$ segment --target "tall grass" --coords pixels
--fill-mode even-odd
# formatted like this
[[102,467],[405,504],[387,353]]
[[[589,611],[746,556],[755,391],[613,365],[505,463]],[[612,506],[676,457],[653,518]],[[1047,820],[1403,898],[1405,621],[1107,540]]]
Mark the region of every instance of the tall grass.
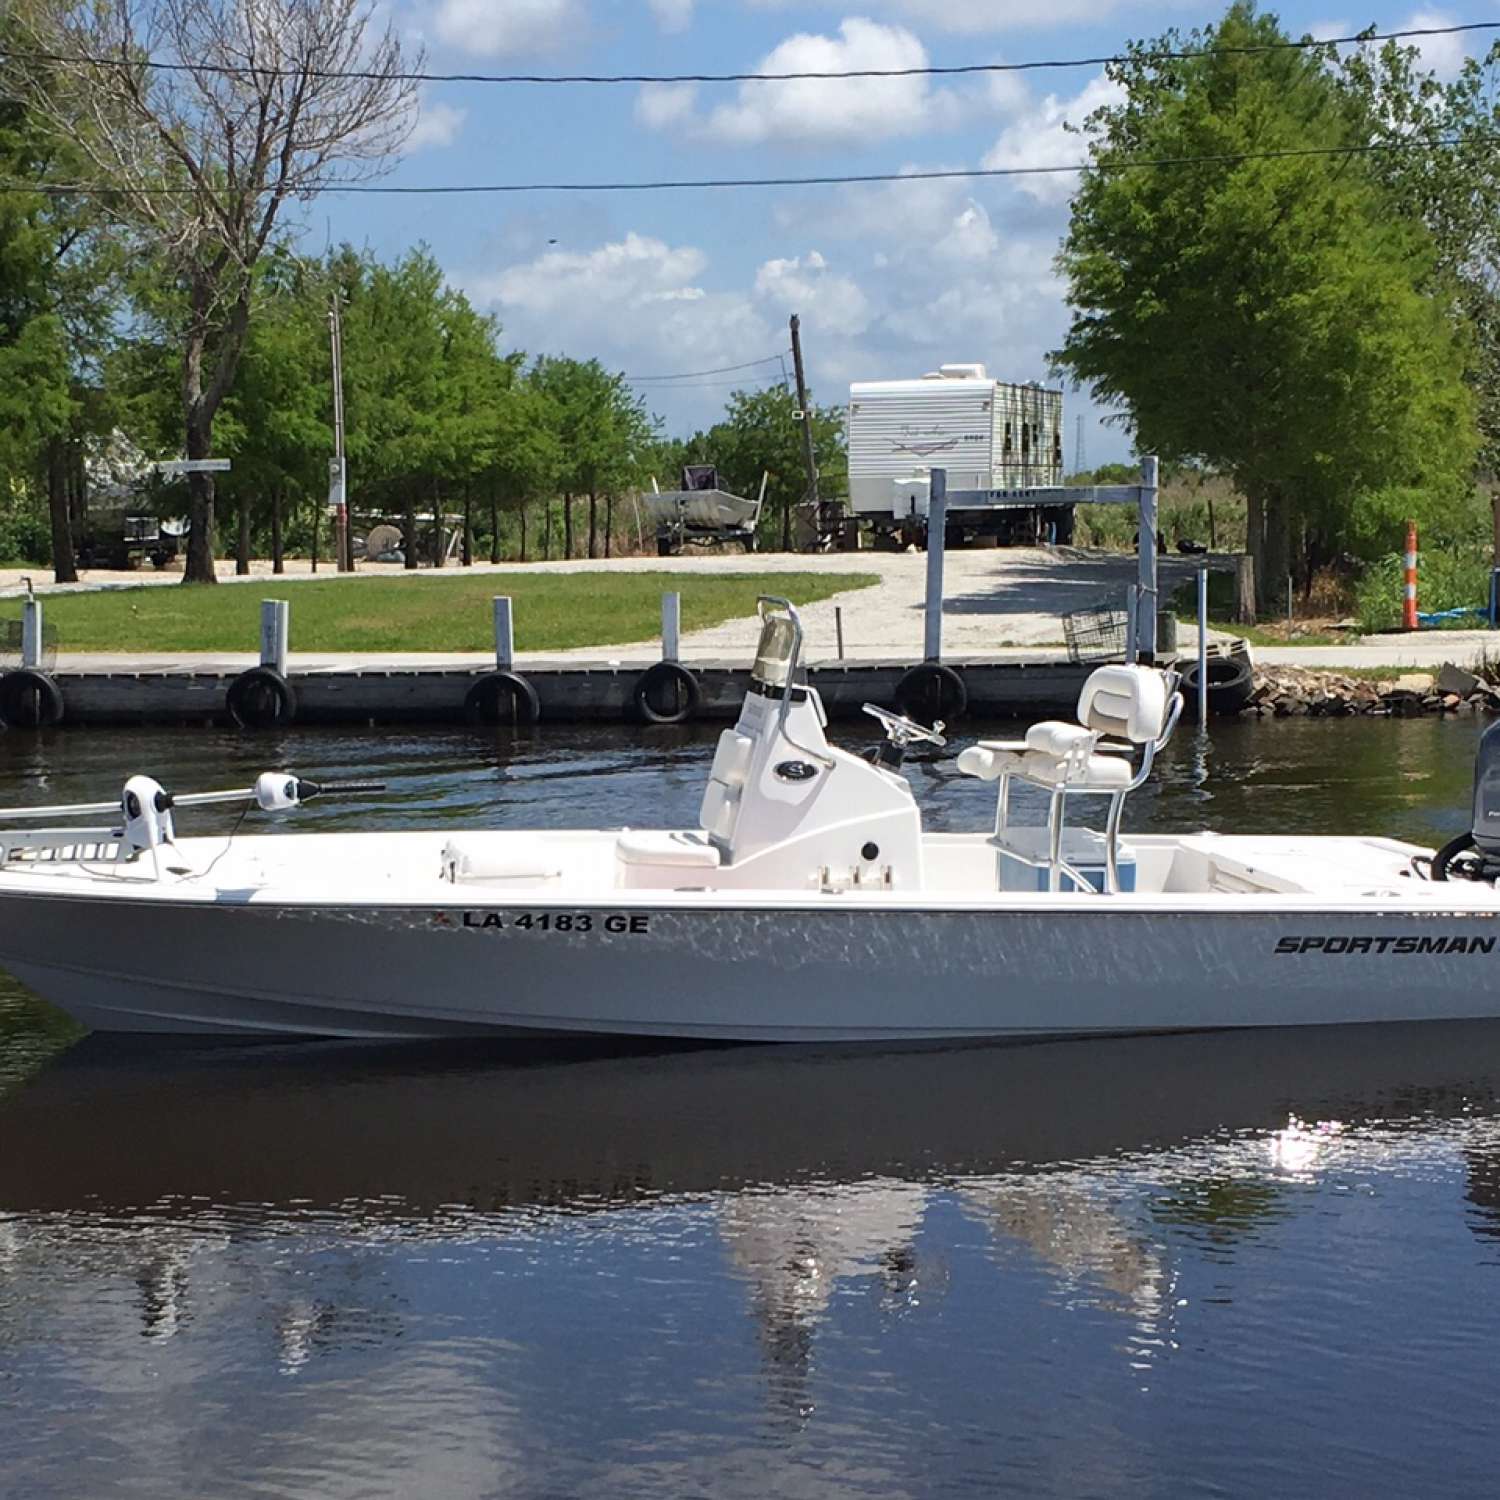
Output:
[[[1488,547],[1468,546],[1421,552],[1418,579],[1419,608],[1424,612],[1439,612],[1457,607],[1487,607],[1492,554]],[[1355,611],[1365,632],[1389,631],[1402,628],[1403,577],[1403,555],[1394,552],[1369,565],[1355,587]],[[1482,623],[1477,617],[1441,622],[1441,628],[1474,628]]]

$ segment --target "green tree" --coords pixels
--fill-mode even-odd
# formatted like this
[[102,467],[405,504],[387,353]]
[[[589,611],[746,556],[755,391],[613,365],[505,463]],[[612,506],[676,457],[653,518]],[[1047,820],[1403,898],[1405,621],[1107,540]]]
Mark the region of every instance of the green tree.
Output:
[[[1362,144],[1359,122],[1320,50],[1236,51],[1169,60],[1164,53],[1264,46],[1287,40],[1275,18],[1236,3],[1216,27],[1132,46],[1126,59],[1107,70],[1125,97],[1091,116],[1085,127],[1092,169],[1083,175],[1060,256],[1074,317],[1056,363],[1105,398],[1122,404],[1139,450],[1204,463],[1229,475],[1247,498],[1249,545],[1267,596],[1295,562],[1301,573],[1337,550],[1348,516],[1363,492],[1396,484],[1443,492],[1468,482],[1476,441],[1471,401],[1462,383],[1463,341],[1431,293],[1434,254],[1423,226],[1392,212],[1360,156],[1265,155]],[[1188,159],[1176,166],[1131,170],[1124,163],[1140,159]]]
[[1372,154],[1368,165],[1398,215],[1424,223],[1436,249],[1430,285],[1437,296],[1451,288],[1450,312],[1468,331],[1466,377],[1474,394],[1481,441],[1478,465],[1496,487],[1496,561],[1500,561],[1500,439],[1500,154],[1494,146],[1500,131],[1500,43],[1482,60],[1468,58],[1457,78],[1445,84],[1421,67],[1417,50],[1389,41],[1381,50],[1355,49],[1344,61],[1342,75],[1362,128],[1374,143],[1393,148]]
[[[8,550],[14,549],[21,531],[39,537],[43,496],[53,565],[58,582],[77,579],[72,530],[86,503],[83,458],[84,441],[104,418],[97,390],[97,363],[107,349],[118,292],[111,246],[99,235],[100,219],[89,197],[54,188],[76,179],[77,150],[22,99],[14,62],[0,50],[0,179],[12,184],[35,183],[35,191],[13,190],[0,196],[0,497],[21,527],[11,526]],[[22,38],[20,10],[0,15],[0,49]]]
[[[27,53],[49,59],[38,68],[20,64],[11,71],[21,98],[36,115],[78,148],[79,180],[107,209],[142,258],[150,258],[181,295],[157,304],[181,315],[171,333],[181,356],[180,421],[187,457],[202,460],[213,454],[215,419],[234,382],[250,325],[258,262],[271,246],[279,215],[288,202],[307,198],[333,177],[375,172],[390,162],[415,120],[416,86],[394,30],[376,35],[367,0],[281,0],[271,6],[243,5],[236,0],[154,0],[150,5],[63,0],[28,8],[20,24]],[[192,520],[184,579],[213,583],[214,484],[210,473],[194,473],[189,481]],[[173,70],[150,66],[154,53],[181,60]]]

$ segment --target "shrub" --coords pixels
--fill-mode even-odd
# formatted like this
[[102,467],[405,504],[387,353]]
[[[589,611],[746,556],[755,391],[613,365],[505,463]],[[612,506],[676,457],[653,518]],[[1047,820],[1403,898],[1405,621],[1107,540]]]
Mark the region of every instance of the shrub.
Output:
[[[1492,556],[1490,549],[1471,545],[1465,547],[1421,552],[1419,561],[1418,590],[1419,609],[1424,612],[1439,612],[1457,607],[1487,607]],[[1403,558],[1399,552],[1385,556],[1367,568],[1356,586],[1356,610],[1364,632],[1398,630],[1402,626]],[[1474,628],[1479,622],[1475,617],[1461,618],[1441,623],[1446,628]]]

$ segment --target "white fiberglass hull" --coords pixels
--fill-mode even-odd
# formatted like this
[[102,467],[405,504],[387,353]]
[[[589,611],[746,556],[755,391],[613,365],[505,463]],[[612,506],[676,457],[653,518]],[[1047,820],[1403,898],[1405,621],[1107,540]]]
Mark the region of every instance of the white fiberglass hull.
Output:
[[610,901],[473,898],[392,905],[235,898],[179,899],[112,891],[107,894],[9,890],[0,895],[0,963],[40,995],[96,1030],[412,1038],[488,1033],[768,1041],[907,1042],[1500,1017],[1500,921],[1494,909],[1404,909],[1389,901],[1321,907],[1303,899],[1217,898],[1220,910],[1164,909],[1161,897],[996,898],[960,909],[888,897],[741,897],[678,892]]

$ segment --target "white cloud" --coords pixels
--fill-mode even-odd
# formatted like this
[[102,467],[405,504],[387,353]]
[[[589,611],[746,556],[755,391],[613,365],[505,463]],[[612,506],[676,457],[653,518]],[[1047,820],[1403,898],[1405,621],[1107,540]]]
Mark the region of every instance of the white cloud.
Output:
[[[1086,158],[1086,137],[1076,131],[1096,108],[1121,102],[1125,97],[1121,86],[1100,75],[1090,81],[1078,95],[1065,101],[1049,94],[1037,107],[1009,125],[982,159],[983,168],[1001,170],[1067,166]],[[1077,173],[1059,172],[1015,179],[1015,186],[1042,204],[1058,204],[1070,198],[1077,185]]]
[[606,307],[638,307],[666,300],[691,300],[702,292],[692,284],[708,263],[702,251],[693,246],[671,247],[662,240],[630,232],[624,238],[588,252],[552,251],[477,281],[479,295],[498,304],[502,311],[514,309],[537,315],[581,310],[590,320],[600,315]]
[[[741,83],[734,101],[715,107],[704,116],[695,116],[696,95],[677,85],[643,89],[635,112],[640,122],[657,129],[689,128],[697,136],[724,144],[753,146],[770,142],[798,144],[860,144],[957,124],[957,100],[922,76],[872,79],[808,79]],[[752,70],[759,73],[820,72],[927,67],[928,55],[920,40],[907,29],[851,17],[840,24],[837,36],[798,33],[782,41]]]
[[438,40],[478,56],[545,53],[576,40],[587,21],[583,0],[439,0],[430,22]]
[[695,0],[647,0],[660,30],[671,33],[686,30],[692,22],[695,5]]
[[[1418,51],[1422,65],[1443,80],[1455,78],[1462,68],[1466,56],[1465,37],[1461,35],[1444,35],[1410,39]],[[1444,11],[1417,11],[1396,30],[1433,29],[1457,25],[1455,17]]]
[[864,332],[872,322],[869,299],[851,277],[831,271],[825,258],[815,249],[803,257],[772,259],[763,263],[757,271],[754,287],[756,297],[782,314],[801,313],[811,330],[850,338]]
[[[1114,13],[1126,0],[870,0],[870,9],[882,9],[929,30],[968,35],[1051,27],[1063,24],[1099,21]],[[762,8],[783,9],[790,0],[755,0]]]
[[693,119],[697,96],[697,86],[691,83],[675,84],[649,85],[641,89],[635,104],[635,115],[640,124],[655,130],[670,130],[686,125]]
[[414,151],[431,148],[440,148],[452,145],[459,136],[467,116],[467,110],[439,101],[432,101],[424,95],[421,99],[417,122],[407,141],[407,149]]

